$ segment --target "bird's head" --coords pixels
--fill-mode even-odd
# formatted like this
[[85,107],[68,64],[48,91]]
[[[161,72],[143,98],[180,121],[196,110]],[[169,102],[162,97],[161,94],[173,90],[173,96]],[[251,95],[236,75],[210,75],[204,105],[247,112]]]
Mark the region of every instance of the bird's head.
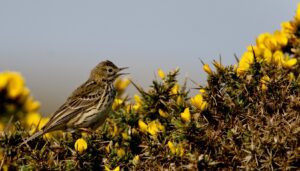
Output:
[[119,68],[114,64],[110,61],[108,60],[100,62],[91,72],[90,76],[90,80],[91,79],[97,82],[105,82],[112,83],[118,77],[122,75],[129,74],[127,73],[123,73],[119,72],[121,71],[128,68],[129,67],[125,67]]

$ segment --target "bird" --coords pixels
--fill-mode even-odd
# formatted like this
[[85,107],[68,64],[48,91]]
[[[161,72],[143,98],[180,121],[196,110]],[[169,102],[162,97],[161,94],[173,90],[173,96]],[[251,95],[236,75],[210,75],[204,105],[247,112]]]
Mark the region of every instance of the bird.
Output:
[[87,81],[74,90],[64,103],[52,114],[48,122],[41,129],[41,130],[35,133],[19,145],[21,146],[34,139],[46,133],[59,130],[75,132],[74,131],[78,130],[87,130],[91,129],[94,130],[101,126],[104,122],[110,112],[112,105],[116,95],[116,90],[114,86],[114,82],[119,76],[124,75],[129,73],[122,73],[120,72],[129,67],[118,68],[115,64],[108,60],[101,62],[93,68]]

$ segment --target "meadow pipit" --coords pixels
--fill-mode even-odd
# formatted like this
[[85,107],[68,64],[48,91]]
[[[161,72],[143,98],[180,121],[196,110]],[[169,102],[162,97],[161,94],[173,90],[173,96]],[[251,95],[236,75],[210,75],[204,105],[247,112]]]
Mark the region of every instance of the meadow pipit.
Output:
[[128,67],[119,68],[110,61],[107,60],[100,63],[92,70],[89,77],[87,81],[80,86],[70,95],[66,101],[57,111],[53,113],[48,123],[39,131],[34,134],[22,143],[21,145],[26,143],[31,140],[39,136],[52,131],[58,130],[62,130],[73,131],[83,129],[95,129],[102,125],[109,113],[111,109],[112,104],[116,95],[116,91],[113,84],[117,77],[125,74],[120,72]]

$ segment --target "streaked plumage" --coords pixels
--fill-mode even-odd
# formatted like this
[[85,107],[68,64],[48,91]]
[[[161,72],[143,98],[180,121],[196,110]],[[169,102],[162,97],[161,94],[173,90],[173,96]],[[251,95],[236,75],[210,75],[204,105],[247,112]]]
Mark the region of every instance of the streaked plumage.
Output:
[[116,94],[116,91],[113,85],[115,79],[121,75],[124,75],[120,71],[127,68],[119,68],[111,62],[107,60],[100,63],[92,70],[89,79],[75,90],[69,97],[66,101],[57,111],[53,113],[48,123],[38,132],[34,134],[21,144],[21,145],[39,136],[51,131],[60,130],[66,130],[70,131],[77,130],[81,128],[88,128],[95,129],[102,125],[106,118],[110,110]]

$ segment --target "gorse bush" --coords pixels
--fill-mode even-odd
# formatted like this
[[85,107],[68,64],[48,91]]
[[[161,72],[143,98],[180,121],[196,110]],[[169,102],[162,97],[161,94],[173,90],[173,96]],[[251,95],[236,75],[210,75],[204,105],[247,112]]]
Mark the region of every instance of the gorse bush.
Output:
[[300,168],[300,149],[299,145],[300,133],[300,30],[300,4],[293,20],[282,24],[282,29],[271,34],[265,33],[258,36],[255,45],[251,45],[239,60],[237,65],[225,66],[219,62],[213,61],[214,69],[203,63],[203,69],[207,74],[207,84],[198,87],[199,91],[194,97],[189,97],[189,90],[186,86],[186,80],[181,86],[177,79],[179,68],[167,73],[159,69],[158,78],[153,81],[149,89],[145,90],[132,82],[140,94],[132,98],[128,97],[125,90],[130,81],[126,79],[117,80],[115,84],[118,93],[113,105],[111,114],[102,127],[91,133],[50,133],[28,142],[28,145],[18,146],[23,140],[47,122],[47,118],[43,118],[35,112],[39,106],[37,102],[33,101],[22,80],[20,88],[16,88],[19,83],[10,83],[6,77],[7,72],[0,75],[1,117],[1,124],[8,123],[9,117],[14,116],[16,123],[8,125],[7,130],[0,135],[0,148],[1,167],[5,169],[72,170],[84,169],[89,170],[157,170],[161,169],[188,170],[204,169],[219,170],[225,169],[232,170],[242,169],[285,170],[296,170]]

